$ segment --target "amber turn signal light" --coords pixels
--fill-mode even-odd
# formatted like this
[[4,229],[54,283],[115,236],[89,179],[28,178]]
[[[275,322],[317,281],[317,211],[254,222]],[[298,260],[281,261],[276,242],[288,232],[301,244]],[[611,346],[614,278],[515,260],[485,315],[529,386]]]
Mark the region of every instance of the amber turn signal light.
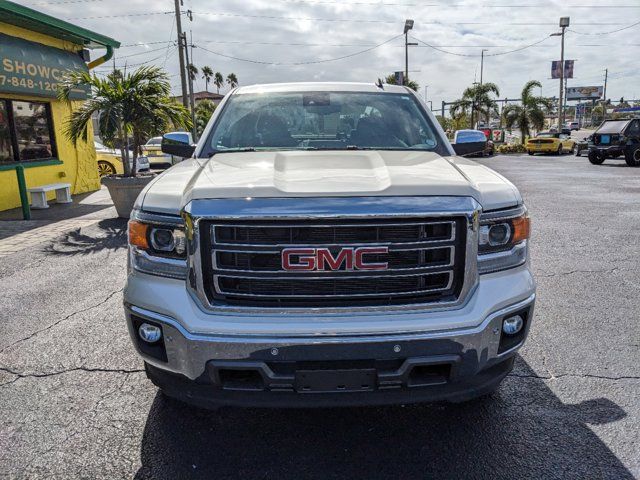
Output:
[[512,224],[513,232],[512,243],[518,243],[529,238],[530,234],[530,219],[527,215],[513,219]]
[[131,219],[128,223],[128,235],[129,245],[137,247],[145,250],[149,248],[147,237],[147,231],[148,225]]

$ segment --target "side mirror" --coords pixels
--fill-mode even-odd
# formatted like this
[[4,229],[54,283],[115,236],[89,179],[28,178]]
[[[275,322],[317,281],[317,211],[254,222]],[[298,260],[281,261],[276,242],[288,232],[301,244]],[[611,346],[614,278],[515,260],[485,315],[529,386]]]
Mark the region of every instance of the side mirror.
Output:
[[163,135],[161,146],[161,152],[183,158],[188,158],[192,156],[196,146],[193,143],[191,134],[187,132],[172,132]]
[[460,156],[465,156],[475,154],[479,154],[483,152],[486,145],[486,141],[477,141],[473,142],[457,143],[451,144],[456,154]]

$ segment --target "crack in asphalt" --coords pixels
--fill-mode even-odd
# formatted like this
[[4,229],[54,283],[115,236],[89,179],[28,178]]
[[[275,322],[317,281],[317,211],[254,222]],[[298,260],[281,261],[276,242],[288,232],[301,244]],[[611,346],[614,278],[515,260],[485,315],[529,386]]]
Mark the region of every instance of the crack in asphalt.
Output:
[[80,367],[76,367],[59,371],[49,372],[23,373],[4,367],[0,367],[0,371],[16,376],[17,377],[0,385],[0,388],[13,383],[22,378],[45,378],[74,372],[103,373],[115,373],[129,375],[127,374],[142,373],[146,370],[142,369],[114,369],[102,368]]
[[550,376],[546,376],[534,374],[522,374],[512,373],[508,374],[509,377],[524,378],[532,378],[546,380],[553,380],[567,377],[572,378],[589,378],[609,380],[615,381],[622,380],[640,380],[640,376],[610,376],[590,374],[579,374],[569,373],[559,374],[555,375],[550,372]]
[[[92,373],[113,373],[124,374],[143,373],[145,369],[118,369],[78,367],[52,372],[30,373],[21,373],[6,367],[0,367],[0,371],[16,376],[17,377],[0,385],[0,388],[13,383],[22,378],[44,378],[78,371]],[[554,380],[564,378],[587,378],[609,380],[613,381],[628,380],[640,380],[640,376],[610,376],[591,374],[581,374],[567,373],[554,375],[550,373],[549,376],[534,374],[525,374],[511,373],[506,376],[517,378],[528,378],[546,380]]]
[[66,320],[76,315],[98,307],[102,305],[111,299],[114,295],[123,291],[124,287],[120,289],[109,293],[105,299],[94,305],[75,311],[64,317],[43,328],[39,329],[27,336],[17,340],[9,345],[5,347],[0,350],[0,354],[4,353],[7,350],[21,343],[29,340],[37,335],[54,327]]
[[535,278],[549,278],[559,276],[565,276],[574,274],[579,273],[596,273],[611,274],[620,269],[619,267],[615,267],[611,269],[601,270],[573,270],[566,272],[559,272],[548,274],[535,274]]

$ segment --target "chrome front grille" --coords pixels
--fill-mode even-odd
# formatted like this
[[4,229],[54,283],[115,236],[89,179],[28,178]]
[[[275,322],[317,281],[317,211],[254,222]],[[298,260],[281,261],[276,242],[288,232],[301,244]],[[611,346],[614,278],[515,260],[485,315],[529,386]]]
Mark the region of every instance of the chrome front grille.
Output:
[[[203,222],[200,226],[204,283],[210,302],[234,306],[265,307],[320,307],[386,305],[456,301],[464,281],[467,217],[453,217],[373,219],[369,218],[331,219],[212,221]],[[386,263],[388,268],[380,271],[352,270],[343,262],[336,270],[289,271],[282,268],[282,253],[284,249],[296,248],[327,249],[335,259],[341,249],[356,249],[362,247],[385,247],[389,253],[370,254],[366,261],[374,263]]]

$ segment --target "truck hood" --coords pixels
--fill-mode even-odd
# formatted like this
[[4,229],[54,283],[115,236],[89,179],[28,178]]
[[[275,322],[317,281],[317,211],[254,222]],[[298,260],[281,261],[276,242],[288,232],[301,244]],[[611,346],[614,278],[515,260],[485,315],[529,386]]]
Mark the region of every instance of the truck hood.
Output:
[[138,199],[137,205],[146,211],[177,214],[188,202],[197,199],[259,197],[392,196],[472,196],[487,210],[508,207],[521,202],[520,195],[512,184],[494,171],[475,162],[461,157],[443,157],[433,152],[413,151],[288,151],[268,152],[218,153],[210,159],[190,159],[172,167],[147,186]]

